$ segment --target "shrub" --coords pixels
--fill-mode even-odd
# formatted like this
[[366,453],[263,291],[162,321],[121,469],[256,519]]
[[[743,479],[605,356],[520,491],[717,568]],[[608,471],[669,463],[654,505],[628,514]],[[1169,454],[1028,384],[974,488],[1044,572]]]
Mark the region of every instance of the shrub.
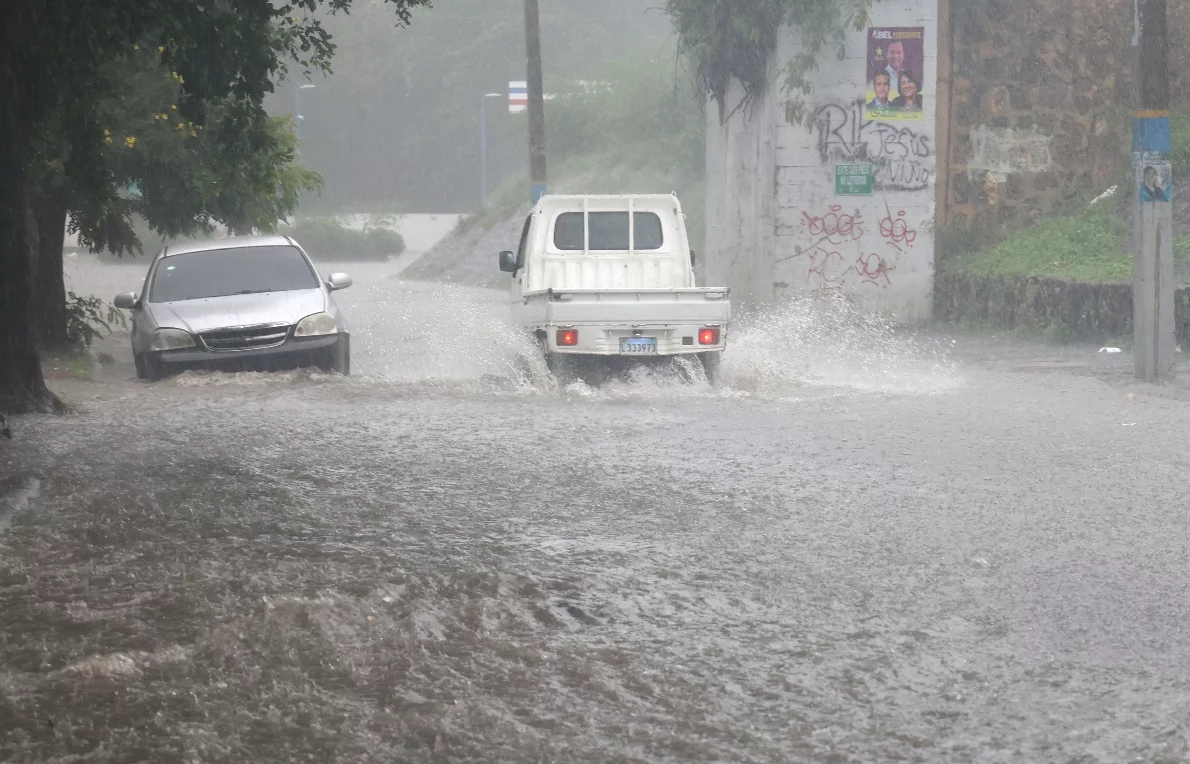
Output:
[[90,347],[95,338],[105,333],[110,334],[114,323],[126,328],[126,317],[122,311],[96,297],[79,297],[72,291],[68,293],[66,306],[67,320],[67,337],[72,345],[79,348]]
[[357,230],[345,227],[335,218],[304,217],[300,219],[296,226],[283,228],[280,232],[293,237],[316,261],[341,261],[384,260],[404,252],[405,244],[400,234],[385,228],[371,228]]

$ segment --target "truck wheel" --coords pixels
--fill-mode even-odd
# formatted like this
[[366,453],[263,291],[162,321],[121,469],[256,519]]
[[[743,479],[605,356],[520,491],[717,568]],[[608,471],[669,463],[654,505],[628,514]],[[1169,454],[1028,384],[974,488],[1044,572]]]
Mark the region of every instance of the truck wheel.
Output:
[[700,360],[703,366],[707,382],[713,387],[719,387],[721,380],[721,368],[722,354],[719,352],[700,353]]
[[578,381],[579,377],[577,360],[562,355],[554,354],[546,354],[545,358],[546,362],[547,368],[560,384],[564,386],[573,382]]

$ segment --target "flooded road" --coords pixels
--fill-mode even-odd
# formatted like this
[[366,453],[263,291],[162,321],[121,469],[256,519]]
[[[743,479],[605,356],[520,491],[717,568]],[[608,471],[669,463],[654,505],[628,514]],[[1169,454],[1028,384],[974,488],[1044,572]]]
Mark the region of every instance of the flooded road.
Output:
[[[855,762],[1190,761],[1187,492],[1189,409],[1185,387],[1148,388],[1128,380],[1128,356],[894,332],[874,321],[826,320],[804,309],[751,319],[730,345],[722,390],[655,371],[601,385],[557,388],[507,327],[502,294],[394,280],[384,265],[350,267],[357,285],[341,298],[353,325],[353,378],[317,374],[188,374],[153,385],[136,381],[123,338],[110,345],[122,353],[97,381],[55,380],[54,387],[78,409],[71,417],[17,419],[19,441],[0,446],[0,473],[36,488],[0,528],[0,762]],[[144,269],[96,265],[71,274],[103,298],[136,284]]]

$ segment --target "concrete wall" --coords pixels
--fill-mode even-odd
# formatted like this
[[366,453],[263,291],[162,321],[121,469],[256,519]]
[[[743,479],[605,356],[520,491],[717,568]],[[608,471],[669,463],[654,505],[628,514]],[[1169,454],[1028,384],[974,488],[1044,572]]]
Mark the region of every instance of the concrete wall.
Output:
[[[776,172],[775,134],[779,104],[775,92],[763,96],[722,123],[713,102],[708,109],[707,156],[707,213],[706,258],[699,258],[703,285],[729,285],[733,291],[733,304],[742,306],[767,304],[773,296],[774,180]],[[744,98],[744,91],[735,81],[726,94],[725,101],[732,110]]]
[[[870,121],[862,109],[867,91],[867,31],[850,34],[844,60],[826,62],[810,76],[813,92],[807,97],[811,124],[790,125],[784,118],[782,79],[774,70],[768,94],[750,107],[736,112],[723,125],[712,107],[708,127],[708,283],[727,283],[741,305],[781,302],[827,292],[838,293],[860,305],[908,323],[929,320],[932,308],[937,56],[937,0],[887,0],[875,6],[872,26],[924,27],[924,116],[920,121]],[[875,173],[872,195],[836,195],[836,165],[871,164]],[[792,28],[783,34],[775,60],[782,65],[798,53],[800,38]],[[734,90],[727,99],[729,113],[743,94]]]

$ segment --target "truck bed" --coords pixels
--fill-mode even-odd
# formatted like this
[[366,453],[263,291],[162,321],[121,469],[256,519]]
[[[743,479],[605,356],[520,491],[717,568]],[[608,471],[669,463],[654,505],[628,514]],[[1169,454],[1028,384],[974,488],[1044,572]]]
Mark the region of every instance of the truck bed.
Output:
[[731,316],[729,292],[726,288],[673,288],[658,289],[598,290],[594,289],[548,290],[524,295],[521,313],[523,325],[533,328],[566,325],[610,326],[614,325],[647,326],[710,324],[727,324]]

